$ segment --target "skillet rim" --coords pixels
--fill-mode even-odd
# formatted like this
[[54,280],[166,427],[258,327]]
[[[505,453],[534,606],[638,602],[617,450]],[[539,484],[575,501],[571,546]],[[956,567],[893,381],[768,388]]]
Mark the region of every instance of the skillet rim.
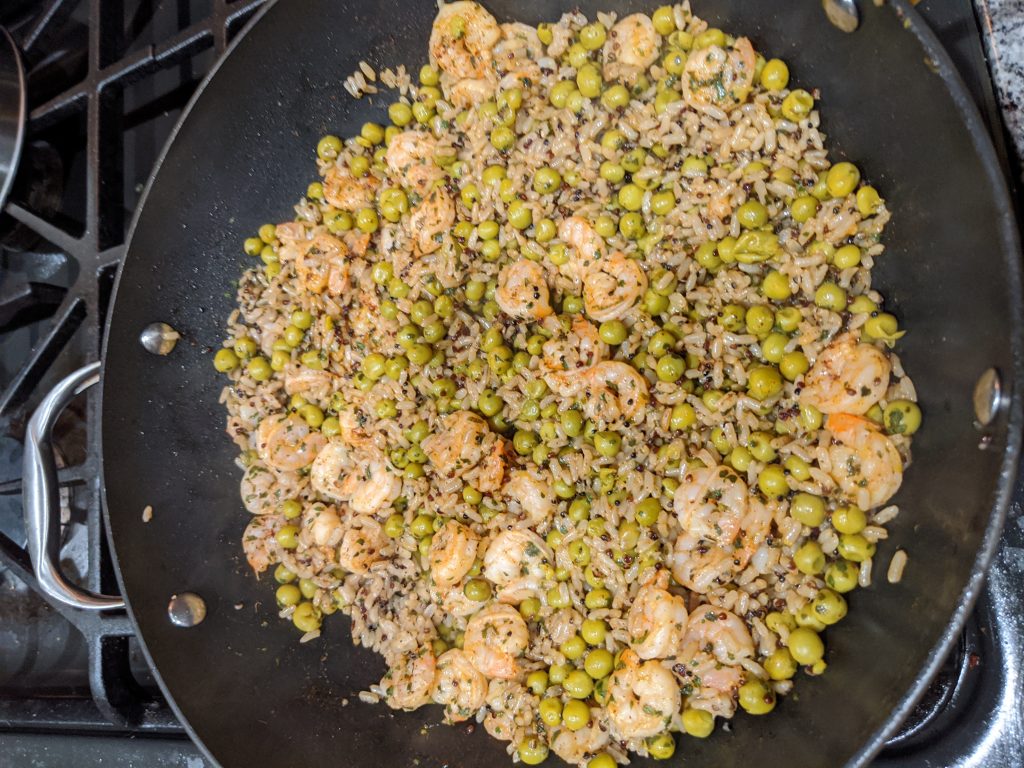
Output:
[[[1012,196],[1004,170],[986,125],[958,70],[933,31],[907,0],[888,0],[887,5],[904,23],[905,29],[914,35],[930,59],[954,103],[985,172],[997,204],[1000,237],[1010,305],[1016,319],[1009,331],[1012,366],[1009,403],[1006,407],[1006,441],[987,525],[967,580],[943,632],[930,650],[928,662],[920,669],[882,726],[852,755],[845,768],[862,768],[878,754],[915,706],[951,650],[977,600],[1000,541],[1010,501],[1015,486],[1024,425],[1024,393],[1014,383],[1024,382],[1024,287],[1021,281],[1021,243]],[[254,26],[279,4],[279,0],[268,0],[241,29],[195,91],[169,135],[142,192],[125,239],[125,253],[113,285],[107,318],[112,320],[123,275],[137,227],[153,185],[179,133],[215,76]],[[192,742],[213,766],[221,766],[183,714],[150,653],[145,636],[138,625],[125,584],[115,546],[103,473],[106,452],[101,429],[101,482],[104,524],[117,582],[142,651],[160,689]],[[103,369],[99,399],[100,413],[106,388],[105,368],[112,323],[106,322],[101,349]]]

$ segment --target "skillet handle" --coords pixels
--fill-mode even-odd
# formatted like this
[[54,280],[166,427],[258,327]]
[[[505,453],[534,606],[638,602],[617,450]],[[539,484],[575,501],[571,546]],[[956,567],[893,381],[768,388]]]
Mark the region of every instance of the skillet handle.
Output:
[[99,381],[100,363],[96,362],[79,369],[62,380],[47,394],[29,420],[26,431],[23,465],[23,505],[29,552],[35,576],[42,591],[51,598],[70,607],[94,611],[122,609],[126,605],[121,597],[99,595],[80,588],[67,581],[59,568],[59,490],[56,465],[53,457],[52,430],[63,409],[77,396]]

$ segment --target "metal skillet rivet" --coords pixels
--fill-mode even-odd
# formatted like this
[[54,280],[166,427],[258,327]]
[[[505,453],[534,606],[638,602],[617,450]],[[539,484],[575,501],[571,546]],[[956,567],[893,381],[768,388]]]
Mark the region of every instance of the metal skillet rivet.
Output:
[[206,615],[206,606],[204,601],[199,595],[189,592],[173,595],[168,606],[168,613],[171,623],[179,627],[187,628],[196,626],[203,621]]
[[842,31],[850,33],[856,30],[860,23],[859,12],[855,0],[822,0],[822,5],[829,22]]
[[989,368],[981,374],[975,386],[973,394],[973,405],[977,423],[981,427],[988,426],[995,420],[1005,403],[1005,398],[1001,380],[998,370],[994,368]]
[[180,336],[178,332],[169,325],[163,322],[154,322],[144,328],[139,337],[140,344],[150,353],[156,355],[167,355],[173,350]]

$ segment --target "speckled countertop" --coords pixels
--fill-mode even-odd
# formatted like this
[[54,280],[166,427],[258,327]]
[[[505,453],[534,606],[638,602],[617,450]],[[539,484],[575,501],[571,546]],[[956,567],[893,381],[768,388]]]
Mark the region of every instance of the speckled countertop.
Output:
[[1024,162],[1024,0],[974,0],[977,8],[979,21],[984,35],[989,63],[1006,126],[1016,146],[1017,157]]

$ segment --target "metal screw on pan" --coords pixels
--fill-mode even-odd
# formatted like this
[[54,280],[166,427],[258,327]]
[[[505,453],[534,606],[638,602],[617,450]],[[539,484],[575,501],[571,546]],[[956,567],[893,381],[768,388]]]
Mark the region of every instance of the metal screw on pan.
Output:
[[199,624],[206,618],[206,602],[198,595],[189,591],[179,594],[173,595],[168,605],[168,615],[171,623],[178,627],[189,628]]
[[860,23],[859,12],[855,0],[822,0],[822,5],[828,19],[833,25],[842,31],[849,33],[856,30]]
[[156,355],[168,355],[173,349],[181,335],[169,325],[163,322],[155,322],[146,326],[140,334],[139,339],[142,346],[150,353]]
[[1000,375],[997,369],[989,368],[981,374],[975,386],[973,394],[973,405],[978,428],[990,426],[1007,403],[1007,398],[1003,388]]

